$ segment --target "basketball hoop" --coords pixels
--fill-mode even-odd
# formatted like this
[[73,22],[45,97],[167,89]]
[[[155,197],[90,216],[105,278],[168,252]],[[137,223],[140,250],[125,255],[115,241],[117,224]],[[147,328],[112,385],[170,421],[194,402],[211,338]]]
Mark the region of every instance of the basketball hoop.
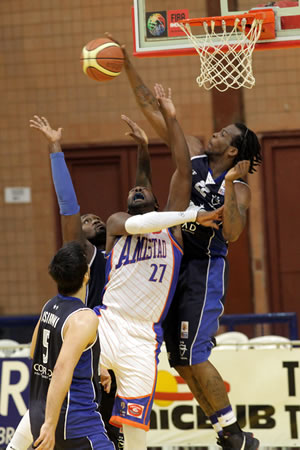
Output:
[[[214,87],[222,92],[226,91],[228,88],[237,89],[244,87],[249,89],[253,87],[255,83],[252,65],[252,54],[259,39],[268,39],[275,34],[275,24],[274,13],[271,9],[267,11],[243,14],[239,16],[229,16],[182,20],[177,23],[185,33],[192,43],[200,57],[200,73],[196,80],[199,86],[209,90]],[[197,36],[192,33],[191,26],[203,26],[204,32],[204,36]],[[220,26],[223,32],[216,32],[215,27]],[[230,26],[231,30],[226,29]]]

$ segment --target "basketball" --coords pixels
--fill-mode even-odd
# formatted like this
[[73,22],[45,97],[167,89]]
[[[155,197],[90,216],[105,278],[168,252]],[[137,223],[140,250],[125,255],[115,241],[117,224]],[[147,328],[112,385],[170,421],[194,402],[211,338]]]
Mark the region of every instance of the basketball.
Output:
[[87,43],[82,50],[81,57],[82,67],[85,74],[94,80],[99,81],[108,81],[113,79],[120,74],[124,61],[124,56],[122,50],[118,44],[107,38],[98,38]]

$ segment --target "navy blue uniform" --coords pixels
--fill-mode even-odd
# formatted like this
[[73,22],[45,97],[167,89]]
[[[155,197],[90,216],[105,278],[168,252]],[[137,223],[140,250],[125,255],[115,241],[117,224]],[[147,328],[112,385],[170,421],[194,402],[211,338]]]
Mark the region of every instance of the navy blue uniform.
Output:
[[[224,239],[222,232],[222,224],[218,230],[193,223],[182,224],[182,230],[184,246],[184,252],[179,279],[175,295],[167,318],[164,324],[164,334],[171,366],[182,365],[193,365],[207,360],[214,344],[214,337],[219,325],[219,318],[223,311],[228,278],[228,267],[226,258],[227,252],[227,243]],[[207,155],[192,157],[192,172],[193,176],[191,198],[191,205],[206,211],[211,211],[224,205],[225,183],[226,171],[214,180],[209,166]],[[236,182],[243,182],[241,179]]]
[[[83,352],[74,371],[71,385],[62,406],[56,431],[56,449],[70,448],[79,450],[94,449],[111,450],[115,448],[106,434],[101,416],[97,410],[100,399],[100,390],[99,367],[100,347],[98,335],[95,342]],[[64,297],[59,294],[48,301],[42,310],[33,360],[32,367],[30,391],[30,404],[29,408],[31,429],[35,441],[39,435],[45,417],[46,398],[54,367],[63,343],[63,327],[70,316],[80,310],[86,309],[79,298],[71,297]]]
[[94,249],[94,254],[90,262],[90,280],[88,285],[87,296],[87,301],[86,303],[89,308],[93,309],[93,308],[102,304],[102,293],[104,288],[105,282],[105,268],[106,264],[105,253],[101,250],[95,248]]

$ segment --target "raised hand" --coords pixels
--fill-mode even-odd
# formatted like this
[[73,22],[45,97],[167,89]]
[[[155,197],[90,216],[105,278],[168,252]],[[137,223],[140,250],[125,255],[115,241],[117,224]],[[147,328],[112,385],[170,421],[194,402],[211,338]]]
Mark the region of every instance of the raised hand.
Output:
[[126,49],[125,44],[121,44],[118,40],[115,39],[111,33],[107,32],[104,33],[107,38],[119,45],[123,52],[124,57],[125,61],[128,59],[129,59]]
[[50,143],[55,143],[60,141],[62,137],[62,128],[58,128],[57,130],[52,129],[48,121],[45,117],[40,117],[36,115],[35,115],[33,119],[30,120],[30,126],[31,128],[35,128],[41,132],[47,139]]
[[130,136],[140,145],[148,145],[148,138],[146,134],[142,128],[141,128],[134,122],[128,117],[125,115],[121,115],[122,120],[127,123],[131,131],[125,133],[125,134]]
[[222,207],[215,210],[206,212],[207,211],[198,211],[196,221],[199,224],[203,226],[210,227],[217,229],[219,229],[219,225],[215,222],[219,222],[222,221],[224,207],[222,205]]
[[166,95],[165,91],[162,85],[157,83],[154,86],[155,95],[162,113],[165,117],[174,118],[176,117],[176,110],[172,100],[171,89],[172,88],[168,88],[168,95]]
[[239,162],[233,167],[228,171],[225,177],[225,180],[229,181],[233,181],[240,178],[244,178],[247,174],[249,170],[250,166],[250,161],[248,160],[244,160]]

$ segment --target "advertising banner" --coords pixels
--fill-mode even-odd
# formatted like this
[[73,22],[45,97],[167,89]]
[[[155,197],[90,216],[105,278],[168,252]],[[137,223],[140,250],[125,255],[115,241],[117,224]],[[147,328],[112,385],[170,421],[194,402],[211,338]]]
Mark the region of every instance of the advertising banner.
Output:
[[[262,446],[285,447],[300,447],[300,348],[282,349],[214,350],[210,360],[222,375],[233,407],[243,429],[253,432],[260,441]],[[169,367],[166,351],[164,347],[159,359],[157,387],[153,409],[151,416],[151,428],[147,437],[148,446],[207,446],[217,444],[214,432],[184,381],[178,376],[177,372]],[[30,370],[31,364],[29,358],[0,358],[0,449],[5,448],[11,438],[18,423],[28,407]]]
[[[260,440],[261,446],[288,447],[300,447],[300,349],[276,349],[213,350],[210,360],[223,377],[233,408],[243,429],[251,432]],[[184,381],[178,376],[177,372],[169,367],[165,349],[160,356],[160,363],[158,367],[158,378],[156,394],[151,419],[151,429],[148,434],[147,442],[149,446],[203,446],[216,445],[216,436]]]
[[6,446],[10,441],[17,426],[22,417],[28,408],[29,398],[29,385],[31,366],[31,360],[28,358],[0,358],[0,448],[6,448]]

